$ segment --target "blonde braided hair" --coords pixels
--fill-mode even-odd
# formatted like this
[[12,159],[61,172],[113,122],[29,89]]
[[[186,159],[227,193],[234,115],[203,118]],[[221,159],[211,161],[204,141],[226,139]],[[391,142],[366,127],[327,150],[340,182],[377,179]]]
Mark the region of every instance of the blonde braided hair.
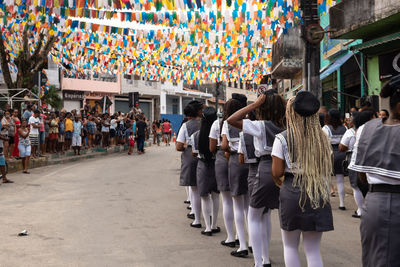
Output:
[[301,195],[299,203],[303,210],[307,199],[304,194],[308,197],[312,208],[315,209],[325,205],[329,200],[329,180],[332,174],[332,149],[328,137],[322,130],[320,125],[318,113],[308,117],[303,117],[296,113],[293,107],[294,97],[288,101],[286,112],[287,128],[287,139],[289,156],[291,163],[294,176],[293,187],[300,187]]

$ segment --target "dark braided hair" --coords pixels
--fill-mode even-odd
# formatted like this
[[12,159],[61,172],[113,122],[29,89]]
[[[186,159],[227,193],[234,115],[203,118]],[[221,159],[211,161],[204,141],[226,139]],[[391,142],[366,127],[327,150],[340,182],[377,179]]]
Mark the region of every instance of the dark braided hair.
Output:
[[212,160],[213,156],[213,155],[209,149],[209,135],[211,127],[213,123],[217,118],[217,114],[215,109],[212,107],[207,107],[203,109],[203,116],[202,116],[200,129],[199,136],[199,150],[200,154],[202,154],[207,161],[208,161]]
[[258,120],[263,120],[272,121],[277,127],[285,128],[285,124],[286,102],[276,91],[271,89],[263,93],[266,95],[266,99],[263,105],[262,105],[256,110]]

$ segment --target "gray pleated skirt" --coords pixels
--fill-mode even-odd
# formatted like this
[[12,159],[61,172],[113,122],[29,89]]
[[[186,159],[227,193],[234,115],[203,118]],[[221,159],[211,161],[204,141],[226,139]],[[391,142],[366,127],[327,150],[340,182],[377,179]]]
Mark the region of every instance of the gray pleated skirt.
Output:
[[368,192],[365,203],[365,207],[362,213],[360,229],[361,234],[362,252],[362,259],[363,267],[367,267],[400,266],[399,254],[400,250],[400,194],[396,193]]
[[215,174],[217,183],[217,187],[219,191],[230,191],[228,173],[228,162],[224,154],[225,152],[221,150],[218,150],[216,154],[215,169]]
[[199,193],[201,197],[206,196],[212,193],[213,192],[219,193],[217,187],[217,185],[215,175],[215,162],[214,160],[210,161],[205,161],[201,159],[198,160],[197,169],[197,186]]
[[334,161],[334,165],[333,167],[335,176],[337,174],[344,174],[343,161],[344,161],[346,157],[346,153],[344,152],[340,152],[337,147],[333,147]]
[[326,203],[325,206],[317,209],[313,209],[310,204],[309,200],[307,200],[303,212],[300,206],[299,202],[301,194],[299,188],[293,187],[293,176],[285,175],[285,179],[280,190],[280,205],[279,209],[281,229],[288,231],[298,230],[305,231],[316,231],[321,232],[333,230],[333,221],[331,207],[329,203]]
[[229,185],[232,196],[236,196],[243,195],[248,193],[248,186],[247,181],[249,169],[247,164],[240,164],[239,161],[238,154],[236,153],[231,153],[229,161]]
[[256,163],[250,163],[248,164],[249,168],[248,177],[247,182],[248,180],[248,189],[249,195],[250,197],[253,191],[255,182],[256,182],[256,178],[258,170],[258,162]]
[[[349,180],[352,187],[353,188],[358,188],[358,176],[357,172],[354,171],[349,169],[348,172]],[[349,158],[347,159],[351,159],[352,155],[352,153],[348,153],[348,155],[345,155]]]
[[180,186],[196,186],[197,184],[196,179],[197,165],[198,159],[192,156],[192,147],[188,147],[182,152],[181,159],[181,167],[180,182]]
[[271,172],[272,164],[272,159],[261,159],[258,166],[258,175],[257,175],[252,194],[250,196],[250,206],[254,208],[258,208],[275,209],[279,208],[279,195],[280,189],[275,184],[272,178]]

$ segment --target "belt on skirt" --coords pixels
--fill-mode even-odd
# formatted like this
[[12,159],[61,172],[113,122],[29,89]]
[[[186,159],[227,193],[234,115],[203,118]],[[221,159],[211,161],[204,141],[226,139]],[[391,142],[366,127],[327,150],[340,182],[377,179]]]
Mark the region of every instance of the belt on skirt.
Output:
[[381,184],[370,184],[369,188],[369,192],[376,192],[393,193],[400,193],[400,185]]
[[257,158],[259,160],[257,161],[266,160],[272,160],[272,156],[270,155],[263,155]]

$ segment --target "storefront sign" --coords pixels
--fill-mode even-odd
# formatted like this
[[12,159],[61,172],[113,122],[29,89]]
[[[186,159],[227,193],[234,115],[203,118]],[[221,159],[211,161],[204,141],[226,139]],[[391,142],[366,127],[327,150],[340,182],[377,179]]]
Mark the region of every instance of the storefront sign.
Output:
[[73,91],[63,90],[63,99],[66,100],[78,100],[80,101],[84,99],[84,92],[78,91]]
[[86,98],[95,99],[100,99],[104,97],[105,96],[112,98],[113,94],[112,93],[108,93],[94,92],[89,92],[91,93],[86,93],[85,96]]
[[393,52],[379,56],[379,75],[381,80],[385,79],[390,78],[393,76],[400,74],[400,50]]

